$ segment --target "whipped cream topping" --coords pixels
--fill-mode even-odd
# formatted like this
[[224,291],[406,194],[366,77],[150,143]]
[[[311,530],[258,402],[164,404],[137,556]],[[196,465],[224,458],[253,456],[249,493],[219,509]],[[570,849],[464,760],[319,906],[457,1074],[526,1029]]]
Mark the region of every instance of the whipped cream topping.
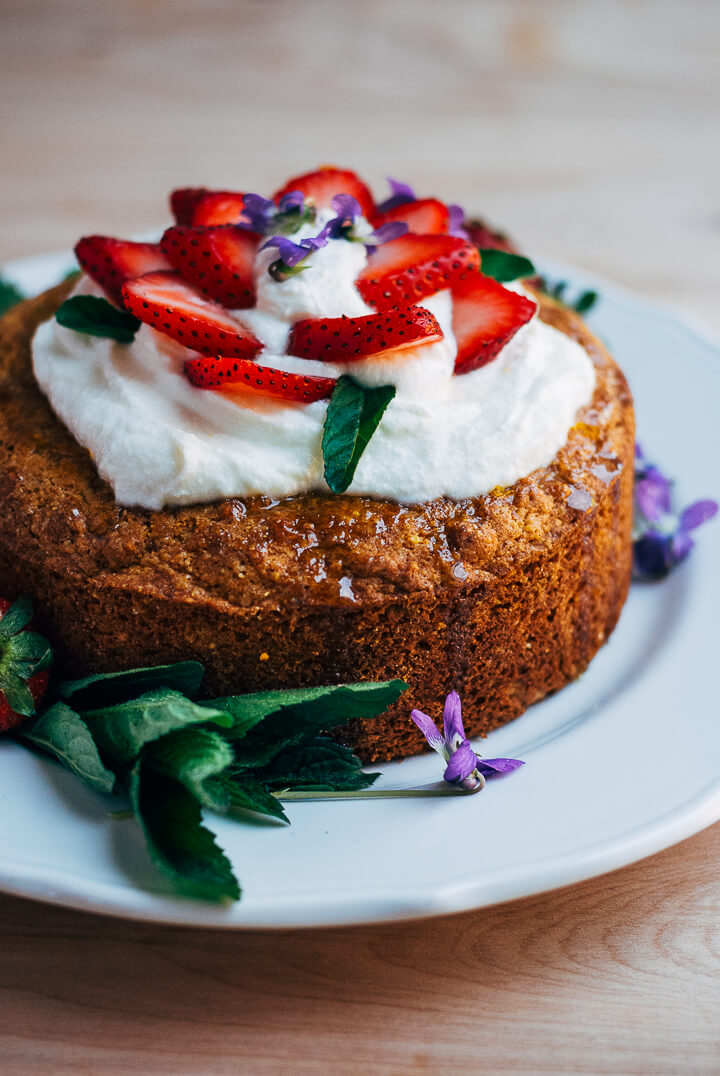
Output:
[[[582,346],[535,317],[520,329],[492,363],[468,374],[453,376],[456,346],[452,331],[452,296],[445,290],[421,301],[439,321],[445,338],[384,358],[369,358],[348,364],[317,362],[285,354],[291,324],[301,319],[372,314],[353,283],[368,259],[363,244],[338,239],[310,255],[306,270],[279,283],[266,272],[278,251],[259,251],[256,262],[257,307],[235,313],[261,340],[265,349],[256,359],[263,365],[300,373],[339,377],[346,372],[365,385],[394,384],[397,392],[363,454],[348,493],[418,503],[440,496],[459,498],[481,495],[498,486],[507,486],[549,462],[564,443],[579,409],[591,400],[595,384],[594,366]],[[326,491],[321,444],[327,400],[304,404],[280,401],[249,392],[234,396],[193,387],[182,373],[186,350],[145,324],[130,345],[61,328],[54,320],[39,326],[33,345],[35,376],[57,415],[91,454],[101,476],[112,486],[117,503],[153,509],[258,494],[281,498],[309,491]],[[93,282],[83,277],[73,294],[103,294]],[[323,218],[300,231],[293,241],[319,232]]]

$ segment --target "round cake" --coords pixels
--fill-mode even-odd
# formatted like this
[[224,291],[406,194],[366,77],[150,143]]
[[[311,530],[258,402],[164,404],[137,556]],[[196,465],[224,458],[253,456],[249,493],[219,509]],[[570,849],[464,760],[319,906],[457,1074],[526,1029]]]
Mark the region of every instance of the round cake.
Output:
[[467,735],[483,734],[521,714],[532,703],[576,679],[611,633],[620,613],[630,582],[634,428],[632,402],[623,374],[576,314],[536,291],[540,320],[581,345],[595,370],[592,398],[576,413],[565,443],[548,463],[514,482],[474,496],[436,496],[414,503],[376,495],[311,490],[288,496],[253,494],[155,508],[119,503],[110,484],[101,478],[92,457],[54,413],[33,374],[31,342],[37,326],[52,315],[72,287],[66,284],[15,308],[0,321],[0,575],[4,595],[30,594],[65,674],[78,675],[196,658],[206,666],[206,696],[276,688],[400,678],[410,686],[397,705],[381,717],[339,733],[368,762],[416,753],[426,745],[409,716],[413,707],[437,715],[449,690],[460,692]]

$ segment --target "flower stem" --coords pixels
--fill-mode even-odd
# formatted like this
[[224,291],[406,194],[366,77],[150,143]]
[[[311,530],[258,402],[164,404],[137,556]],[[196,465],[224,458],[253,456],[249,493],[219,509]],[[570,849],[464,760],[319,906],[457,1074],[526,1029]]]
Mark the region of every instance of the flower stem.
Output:
[[397,789],[379,790],[369,789],[345,791],[339,790],[296,791],[288,790],[273,792],[273,796],[282,801],[342,800],[349,799],[436,797],[445,797],[471,794],[473,790],[468,790],[458,787],[452,787],[448,785],[447,789],[443,788],[431,789]]

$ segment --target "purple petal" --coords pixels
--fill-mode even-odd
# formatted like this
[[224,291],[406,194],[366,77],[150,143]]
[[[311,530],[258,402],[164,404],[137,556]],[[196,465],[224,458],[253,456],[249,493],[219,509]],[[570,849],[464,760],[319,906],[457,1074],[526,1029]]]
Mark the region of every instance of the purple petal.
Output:
[[715,516],[718,510],[718,506],[715,501],[707,499],[695,502],[686,508],[682,513],[680,517],[680,531],[688,531],[694,529]]
[[468,239],[468,234],[463,225],[465,218],[465,213],[462,207],[456,204],[448,205],[449,217],[448,234],[459,238]]
[[[307,257],[310,251],[308,247],[304,245],[298,245],[286,237],[278,236],[274,236],[264,244],[260,249],[264,249],[274,247],[278,250],[282,260],[287,266],[294,267],[302,260]],[[303,240],[303,244],[307,242]]]
[[512,772],[525,764],[522,760],[506,758],[487,759],[483,758],[478,760],[477,767],[480,773],[484,776],[491,776],[499,774],[506,774]]
[[440,733],[435,724],[429,716],[418,710],[415,709],[411,711],[411,718],[420,730],[425,738],[429,746],[444,756],[444,742]]
[[641,513],[649,520],[656,522],[665,514],[671,512],[671,483],[655,466],[649,466],[644,472],[643,476],[635,485],[635,502]]
[[283,213],[295,209],[303,209],[304,205],[304,194],[300,191],[294,190],[288,192],[281,197],[278,206],[278,212]]
[[379,212],[384,212],[417,200],[413,188],[407,184],[397,181],[390,177],[386,177],[391,188],[392,196],[376,206]]
[[658,580],[664,578],[678,561],[672,547],[673,539],[656,531],[649,531],[633,543],[633,578],[640,580]]
[[644,460],[645,456],[642,448],[640,444],[636,442],[635,444],[634,451],[635,459],[639,461]]
[[370,237],[376,245],[391,241],[407,233],[409,229],[407,223],[403,222],[388,222],[375,230]]
[[275,211],[275,207],[273,202],[257,194],[247,193],[243,199],[243,212],[238,223],[242,226],[261,233],[267,231]]
[[310,251],[318,250],[326,246],[333,233],[333,226],[336,222],[332,220],[325,225],[320,233],[315,237],[311,237],[301,240],[301,245]]
[[477,768],[478,758],[472,749],[469,741],[464,740],[450,758],[443,776],[448,783],[457,783],[467,778]]
[[443,731],[445,744],[448,751],[456,750],[455,740],[465,741],[465,735],[462,720],[462,710],[460,697],[456,691],[452,691],[446,698],[443,716]]
[[362,210],[360,204],[353,196],[346,194],[339,194],[334,196],[331,202],[331,207],[338,215],[351,221],[357,217],[362,216]]
[[680,529],[670,538],[669,545],[669,558],[670,562],[669,567],[672,568],[683,561],[689,554],[694,546],[694,541],[689,532]]

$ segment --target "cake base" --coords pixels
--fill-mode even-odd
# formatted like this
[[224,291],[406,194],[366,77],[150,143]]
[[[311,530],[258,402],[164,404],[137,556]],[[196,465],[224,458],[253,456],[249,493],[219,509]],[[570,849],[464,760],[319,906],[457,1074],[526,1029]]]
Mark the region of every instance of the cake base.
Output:
[[512,486],[477,498],[406,505],[360,497],[308,494],[278,502],[259,496],[155,512],[118,506],[86,453],[52,412],[31,374],[30,340],[37,324],[51,315],[68,290],[66,284],[15,308],[0,321],[0,592],[9,597],[27,592],[68,676],[195,658],[206,666],[206,695],[401,677],[410,688],[383,717],[349,725],[338,734],[369,763],[419,752],[426,744],[408,715],[414,706],[439,718],[445,694],[455,688],[461,695],[467,735],[481,735],[521,714],[530,704],[573,680],[583,671],[616,624],[630,582],[634,424],[631,396],[622,373],[577,315],[541,296],[539,316],[582,343],[598,371],[596,391],[553,462]]

